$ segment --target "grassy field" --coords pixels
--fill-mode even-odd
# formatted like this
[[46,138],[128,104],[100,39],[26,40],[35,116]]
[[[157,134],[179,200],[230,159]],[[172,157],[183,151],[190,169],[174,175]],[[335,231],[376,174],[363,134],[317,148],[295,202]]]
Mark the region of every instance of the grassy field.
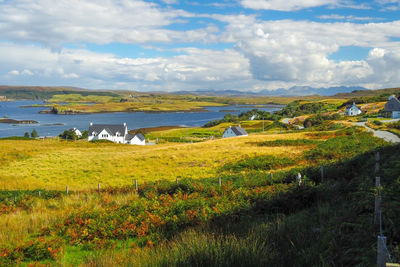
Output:
[[189,144],[167,144],[152,146],[132,146],[113,144],[94,144],[83,141],[71,142],[52,140],[43,140],[23,141],[7,140],[1,141],[2,149],[0,153],[1,162],[0,177],[0,189],[33,189],[37,188],[56,189],[61,190],[68,184],[72,190],[95,188],[99,182],[106,186],[120,186],[132,184],[133,179],[138,179],[141,183],[160,179],[173,180],[177,177],[198,178],[212,177],[218,175],[218,168],[227,163],[246,157],[262,155],[284,156],[294,158],[306,148],[304,147],[295,148],[289,147],[258,147],[255,143],[267,140],[304,138],[302,134],[286,134],[264,135],[259,134],[241,138],[211,140],[206,142]]
[[[400,241],[396,224],[400,200],[395,193],[400,185],[396,179],[400,174],[397,168],[388,168],[399,164],[398,149],[358,129],[345,129],[336,131],[280,133],[255,133],[243,138],[219,139],[190,144],[166,144],[144,147],[97,143],[48,140],[1,140],[0,205],[0,265],[31,264],[98,266],[175,266],[228,266],[235,264],[240,266],[349,265],[369,265],[374,262],[376,242],[372,220],[374,190],[370,172],[375,163],[373,152],[379,148],[382,157],[389,160],[390,164],[382,164],[382,174],[385,178],[384,202],[385,206],[385,232],[390,238],[388,245],[395,260],[400,254],[396,242]],[[294,182],[297,171],[303,173],[303,184],[299,188]],[[139,193],[134,194],[133,179],[139,179]],[[325,181],[321,184],[320,167],[325,165]],[[98,182],[102,182],[102,194],[96,192]],[[65,185],[69,185],[69,195],[64,194]],[[218,177],[222,178],[222,187],[218,186]]]

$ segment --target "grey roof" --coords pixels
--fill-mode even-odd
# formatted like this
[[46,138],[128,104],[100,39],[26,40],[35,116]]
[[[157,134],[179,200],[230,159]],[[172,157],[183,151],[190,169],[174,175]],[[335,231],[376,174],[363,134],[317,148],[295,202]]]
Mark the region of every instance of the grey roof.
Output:
[[360,109],[353,101],[353,104],[350,104],[346,105],[346,108],[347,110],[353,107],[357,107],[355,108]]
[[114,136],[115,136],[118,131],[121,135],[125,135],[126,125],[120,125],[102,124],[94,124],[90,126],[88,132],[90,136],[92,132],[94,132],[99,133],[105,129],[108,133]]
[[400,111],[400,102],[396,97],[392,97],[385,105],[385,111],[389,112],[396,111]]
[[142,135],[144,134],[138,133],[133,135],[131,134],[127,134],[125,140],[130,141],[132,139],[136,136],[137,136],[140,141],[144,141],[145,139],[146,138]]
[[242,127],[238,126],[234,126],[232,128],[231,126],[231,130],[238,136],[243,135],[248,135],[248,134]]

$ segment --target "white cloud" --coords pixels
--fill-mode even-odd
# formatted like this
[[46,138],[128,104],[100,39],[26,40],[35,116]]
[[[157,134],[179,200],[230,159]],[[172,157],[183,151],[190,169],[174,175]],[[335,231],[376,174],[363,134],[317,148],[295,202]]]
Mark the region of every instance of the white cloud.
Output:
[[346,16],[341,15],[337,14],[332,14],[330,15],[324,15],[318,16],[318,18],[323,19],[341,20],[352,21],[366,21],[379,20],[383,20],[383,18],[375,17],[363,17],[350,15]]
[[21,73],[21,75],[25,75],[30,76],[34,75],[33,72],[28,69],[24,69]]
[[304,0],[300,1],[296,0],[241,0],[242,7],[259,10],[265,9],[263,10],[293,11],[308,8],[329,5],[335,5],[339,3],[339,0]]
[[3,3],[0,7],[0,39],[24,42],[36,42],[60,49],[63,43],[89,42],[99,44],[106,44],[114,42],[124,43],[169,42],[178,41],[187,42],[202,41],[206,36],[209,40],[215,29],[211,27],[202,28],[190,31],[176,31],[163,28],[173,23],[182,22],[181,18],[195,16],[184,11],[173,9],[163,9],[156,4],[138,0],[134,1],[126,0],[100,0],[96,1],[82,0],[61,0],[57,1],[41,0],[16,0]]
[[17,70],[13,70],[7,73],[10,75],[19,75],[19,71]]
[[46,80],[48,84],[65,84],[90,88],[113,88],[118,84],[145,90],[177,90],[205,88],[217,88],[224,89],[228,87],[242,88],[244,83],[248,83],[251,78],[248,68],[248,60],[235,50],[216,51],[210,50],[202,50],[195,48],[185,48],[185,54],[169,58],[122,58],[109,54],[101,54],[83,50],[63,49],[58,52],[42,47],[4,43],[0,43],[0,61],[4,64],[0,64],[0,77],[3,81],[13,84],[18,84],[20,80],[9,75],[9,67],[15,68],[14,75],[22,74],[17,70],[23,67],[35,74],[35,83],[39,84],[41,80]]

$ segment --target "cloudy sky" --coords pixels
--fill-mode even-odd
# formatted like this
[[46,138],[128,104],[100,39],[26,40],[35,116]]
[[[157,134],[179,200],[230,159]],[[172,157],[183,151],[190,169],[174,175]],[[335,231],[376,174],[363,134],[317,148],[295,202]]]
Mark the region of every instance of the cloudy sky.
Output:
[[116,0],[0,0],[0,85],[62,85],[98,89],[124,89],[146,91],[163,90],[168,91],[206,89],[223,90],[228,89],[256,91],[266,89],[289,88],[296,85],[319,87],[342,86],[363,86],[369,88],[378,88],[400,86],[400,0],[250,0],[212,1],[168,0],[150,1]]

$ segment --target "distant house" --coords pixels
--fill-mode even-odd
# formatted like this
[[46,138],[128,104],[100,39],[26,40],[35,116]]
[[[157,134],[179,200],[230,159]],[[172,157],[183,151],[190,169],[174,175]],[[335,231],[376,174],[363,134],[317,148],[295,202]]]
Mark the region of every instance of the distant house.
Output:
[[257,117],[257,115],[255,114],[253,115],[252,116],[250,119],[252,121],[256,119]]
[[74,132],[77,137],[82,137],[82,133],[79,129],[75,128],[72,128],[68,130]]
[[127,134],[125,138],[127,144],[138,145],[145,145],[145,138],[142,133],[138,133],[133,135],[131,134]]
[[96,124],[90,123],[90,125],[88,131],[88,141],[97,140],[108,140],[117,143],[125,143],[126,139],[125,138],[128,133],[127,127],[125,123],[121,125],[103,124]]
[[346,115],[349,116],[356,116],[362,113],[361,109],[357,107],[357,106],[353,101],[353,104],[351,105],[346,106]]
[[400,101],[396,98],[397,97],[393,95],[389,97],[389,101],[385,104],[385,112],[387,117],[390,117],[394,119],[400,118]]
[[244,136],[248,136],[248,134],[240,125],[238,126],[230,126],[229,128],[225,129],[224,134],[223,132],[222,138],[235,137]]
[[96,124],[90,123],[88,134],[88,141],[97,140],[108,140],[116,143],[129,144],[141,145],[145,145],[145,138],[142,133],[137,133],[132,135],[128,133],[127,125],[124,122],[122,125],[102,124]]

